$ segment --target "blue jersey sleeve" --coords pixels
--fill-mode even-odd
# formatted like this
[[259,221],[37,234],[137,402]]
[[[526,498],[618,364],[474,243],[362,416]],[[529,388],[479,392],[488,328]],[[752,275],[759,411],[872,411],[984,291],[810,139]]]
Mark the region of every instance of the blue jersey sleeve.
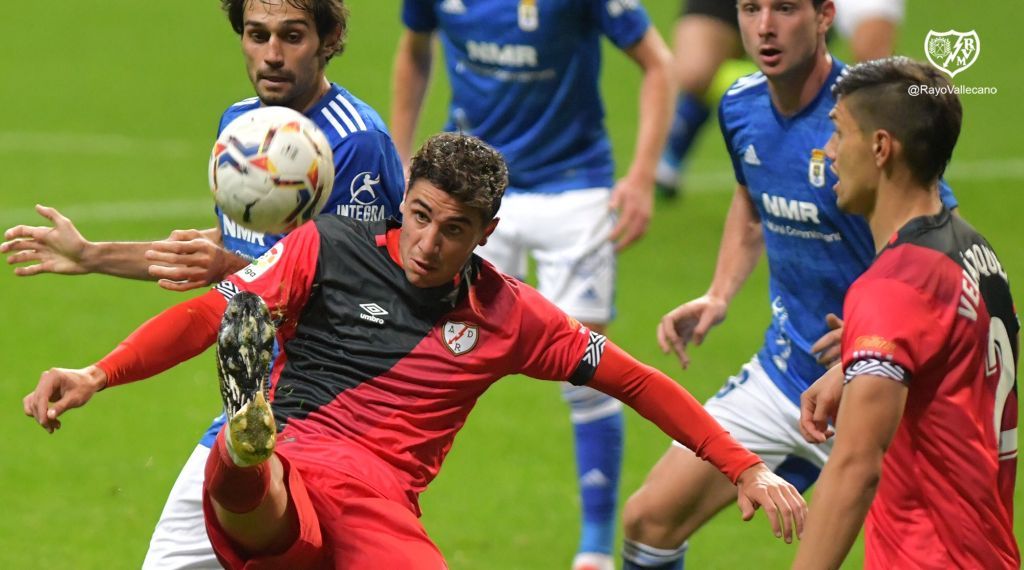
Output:
[[719,103],[718,114],[718,119],[724,142],[734,170],[734,174],[737,181],[740,185],[746,186],[747,184],[739,160],[739,153],[734,149],[733,138],[733,133],[728,127],[724,115],[724,99]]
[[941,200],[946,207],[951,210],[958,207],[958,202],[951,188],[945,180],[944,178],[940,178],[938,186]]
[[432,0],[403,0],[402,13],[402,22],[409,29],[416,32],[430,32],[434,30],[438,27],[438,21],[434,9]]
[[404,194],[404,176],[402,166],[392,142],[388,136],[378,131],[370,130],[354,133],[341,140],[333,150],[335,165],[335,181],[331,196],[322,211],[326,213],[337,213],[368,221],[399,217],[398,207]]
[[624,50],[633,47],[642,39],[650,25],[650,20],[646,11],[639,0],[588,0],[594,21],[598,22],[601,32],[605,35],[619,48]]

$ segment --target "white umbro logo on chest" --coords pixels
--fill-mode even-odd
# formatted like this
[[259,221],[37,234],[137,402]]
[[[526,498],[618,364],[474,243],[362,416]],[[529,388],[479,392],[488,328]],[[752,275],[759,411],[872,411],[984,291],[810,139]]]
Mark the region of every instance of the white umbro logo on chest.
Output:
[[366,303],[358,305],[364,312],[360,314],[360,318],[367,321],[375,323],[379,325],[383,325],[384,321],[381,317],[390,314],[387,310],[375,303]]

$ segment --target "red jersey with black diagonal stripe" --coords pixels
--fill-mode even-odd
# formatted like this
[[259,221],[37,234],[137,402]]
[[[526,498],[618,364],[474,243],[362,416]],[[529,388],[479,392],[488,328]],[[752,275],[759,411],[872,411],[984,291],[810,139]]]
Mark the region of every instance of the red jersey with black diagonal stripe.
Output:
[[491,265],[474,256],[452,284],[425,290],[408,283],[397,254],[398,229],[379,224],[362,224],[342,217],[324,216],[295,230],[268,254],[217,287],[228,297],[236,287],[262,295],[277,322],[282,349],[271,378],[271,400],[282,438],[297,434],[322,433],[360,444],[391,465],[414,499],[432,480],[479,396],[497,379],[516,372],[539,378],[586,383],[594,372],[604,340],[558,310],[533,289],[497,272]]
[[1004,269],[987,241],[964,221],[945,209],[937,215],[914,219],[898,232],[869,269],[849,288],[844,307],[843,363],[848,379],[864,374],[884,376],[909,385],[904,414],[884,459],[880,484],[866,521],[866,566],[870,568],[1020,568],[1020,553],[1013,534],[1013,499],[1017,458],[1017,373],[1019,326]]

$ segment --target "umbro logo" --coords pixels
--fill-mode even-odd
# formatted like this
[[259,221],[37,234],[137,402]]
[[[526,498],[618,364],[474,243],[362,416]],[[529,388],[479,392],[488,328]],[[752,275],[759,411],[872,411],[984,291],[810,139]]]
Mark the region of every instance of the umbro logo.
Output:
[[383,325],[384,321],[381,317],[389,314],[389,312],[375,303],[365,303],[358,306],[366,312],[360,314],[360,318],[367,321],[375,323],[379,325]]
[[743,155],[743,161],[748,164],[753,165],[761,165],[761,162],[756,153],[755,148],[751,143],[746,149]]

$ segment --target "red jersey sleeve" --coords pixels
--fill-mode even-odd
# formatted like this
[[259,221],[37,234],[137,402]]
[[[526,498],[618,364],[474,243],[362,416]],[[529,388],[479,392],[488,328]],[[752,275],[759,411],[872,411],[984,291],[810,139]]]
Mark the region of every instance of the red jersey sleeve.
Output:
[[243,290],[259,295],[265,302],[281,333],[286,337],[294,329],[299,316],[309,297],[316,273],[320,244],[320,235],[315,222],[308,222],[290,233],[247,267],[228,277],[215,287],[227,300],[239,291]]
[[890,278],[861,278],[849,289],[844,304],[845,321],[842,342],[842,360],[847,382],[859,375],[876,375],[907,383],[915,372],[921,369],[922,365],[939,351],[943,343],[943,327],[936,326],[939,316],[921,292],[904,282]]
[[538,379],[567,381],[581,386],[590,380],[599,361],[606,340],[603,336],[593,332],[559,309],[534,289],[524,284],[519,284],[520,304],[522,309],[517,351],[520,361],[516,371]]
[[691,394],[666,375],[655,369],[640,362],[609,342],[604,349],[589,386],[616,398],[628,405],[657,426],[665,433],[694,451],[698,457],[713,464],[734,483],[745,470],[761,462],[759,458],[736,441],[703,407]]

